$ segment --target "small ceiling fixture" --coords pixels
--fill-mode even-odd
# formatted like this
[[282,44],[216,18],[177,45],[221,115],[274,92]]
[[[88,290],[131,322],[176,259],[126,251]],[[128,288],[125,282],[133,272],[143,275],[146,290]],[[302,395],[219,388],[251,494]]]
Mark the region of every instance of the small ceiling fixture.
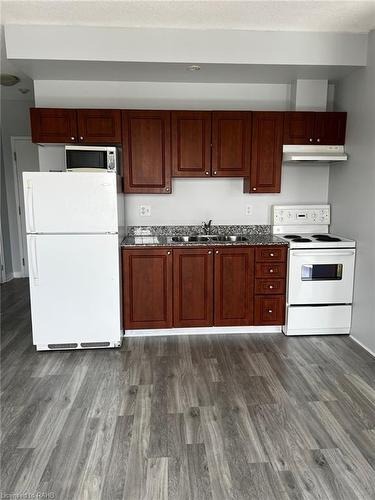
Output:
[[18,77],[15,75],[4,73],[3,72],[0,76],[0,84],[4,86],[11,86],[15,85],[20,81],[19,77]]
[[193,65],[189,65],[187,68],[187,70],[192,71],[198,71],[202,68],[198,65],[194,64]]

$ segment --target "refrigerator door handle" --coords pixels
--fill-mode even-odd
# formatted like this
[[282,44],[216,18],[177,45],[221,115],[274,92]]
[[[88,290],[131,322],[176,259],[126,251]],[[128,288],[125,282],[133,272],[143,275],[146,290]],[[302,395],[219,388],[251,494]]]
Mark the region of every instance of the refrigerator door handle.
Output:
[[32,181],[28,179],[26,187],[27,192],[26,199],[26,212],[27,216],[26,218],[27,228],[27,232],[31,233],[36,232],[35,227],[35,216],[34,211],[33,194],[33,190]]
[[31,267],[32,279],[34,286],[38,286],[39,284],[38,264],[37,255],[37,238],[34,236],[30,236],[30,257]]

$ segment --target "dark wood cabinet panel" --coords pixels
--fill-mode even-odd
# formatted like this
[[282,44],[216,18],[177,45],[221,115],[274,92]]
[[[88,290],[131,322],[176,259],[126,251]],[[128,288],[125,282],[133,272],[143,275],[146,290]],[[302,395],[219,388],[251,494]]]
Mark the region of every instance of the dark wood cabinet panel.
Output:
[[102,109],[77,109],[78,125],[78,141],[82,143],[91,144],[121,144],[121,114],[120,110]]
[[255,292],[258,296],[258,294],[285,294],[285,281],[284,277],[279,279],[255,279]]
[[324,145],[345,145],[346,123],[347,113],[343,112],[322,112],[320,113],[316,113],[316,117],[314,135],[315,142]]
[[130,193],[164,193],[169,194],[171,190],[170,127],[170,111],[123,111],[122,116],[123,150],[124,172],[124,191]]
[[173,323],[175,327],[198,327],[211,326],[213,322],[213,250],[205,248],[201,249],[187,249],[173,249],[173,257],[174,321]]
[[252,122],[252,134],[251,157],[250,177],[244,179],[244,191],[254,193],[271,193],[280,192],[281,186],[282,153],[283,137],[284,113],[280,112],[254,112]]
[[285,295],[273,295],[275,296],[268,295],[270,296],[255,296],[254,323],[256,325],[265,325],[263,326],[272,325],[283,325],[285,318]]
[[36,143],[73,143],[77,142],[77,114],[75,109],[45,108],[31,108],[30,111],[32,137],[32,141]]
[[172,327],[172,251],[165,249],[144,249],[142,250],[123,250],[123,286],[124,308],[124,329],[155,328],[167,328]]
[[242,112],[222,111],[212,113],[212,175],[216,177],[243,177],[249,175],[250,167],[251,133],[251,112]]
[[172,121],[171,127],[172,143],[172,162],[173,176],[178,177],[206,177],[211,175],[211,112],[191,111],[174,111],[171,113]]
[[297,112],[286,112],[284,116],[284,144],[310,144],[314,143],[315,112]]
[[214,254],[215,258],[214,263],[214,325],[221,326],[251,325],[253,320],[253,301],[254,279],[254,248],[228,248],[215,249]]
[[286,262],[287,250],[287,246],[270,246],[268,247],[264,247],[256,248],[255,253],[256,251],[256,262]]

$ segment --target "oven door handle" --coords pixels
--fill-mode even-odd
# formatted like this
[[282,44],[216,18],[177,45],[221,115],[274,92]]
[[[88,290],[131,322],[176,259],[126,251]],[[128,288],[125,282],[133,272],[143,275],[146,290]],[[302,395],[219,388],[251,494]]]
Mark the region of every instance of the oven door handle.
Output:
[[297,256],[301,257],[310,256],[314,256],[318,257],[323,256],[329,256],[333,257],[340,256],[352,256],[356,255],[354,250],[352,251],[321,251],[317,252],[293,251],[291,253],[292,256]]

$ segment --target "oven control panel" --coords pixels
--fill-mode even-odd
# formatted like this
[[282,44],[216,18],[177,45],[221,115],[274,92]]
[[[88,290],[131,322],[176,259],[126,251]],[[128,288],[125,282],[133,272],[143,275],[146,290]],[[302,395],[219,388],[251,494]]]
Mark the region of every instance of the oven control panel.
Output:
[[330,225],[330,205],[298,205],[294,206],[290,205],[280,206],[276,205],[273,206],[272,221],[272,225],[277,226],[286,226],[290,225],[294,226],[305,225]]

